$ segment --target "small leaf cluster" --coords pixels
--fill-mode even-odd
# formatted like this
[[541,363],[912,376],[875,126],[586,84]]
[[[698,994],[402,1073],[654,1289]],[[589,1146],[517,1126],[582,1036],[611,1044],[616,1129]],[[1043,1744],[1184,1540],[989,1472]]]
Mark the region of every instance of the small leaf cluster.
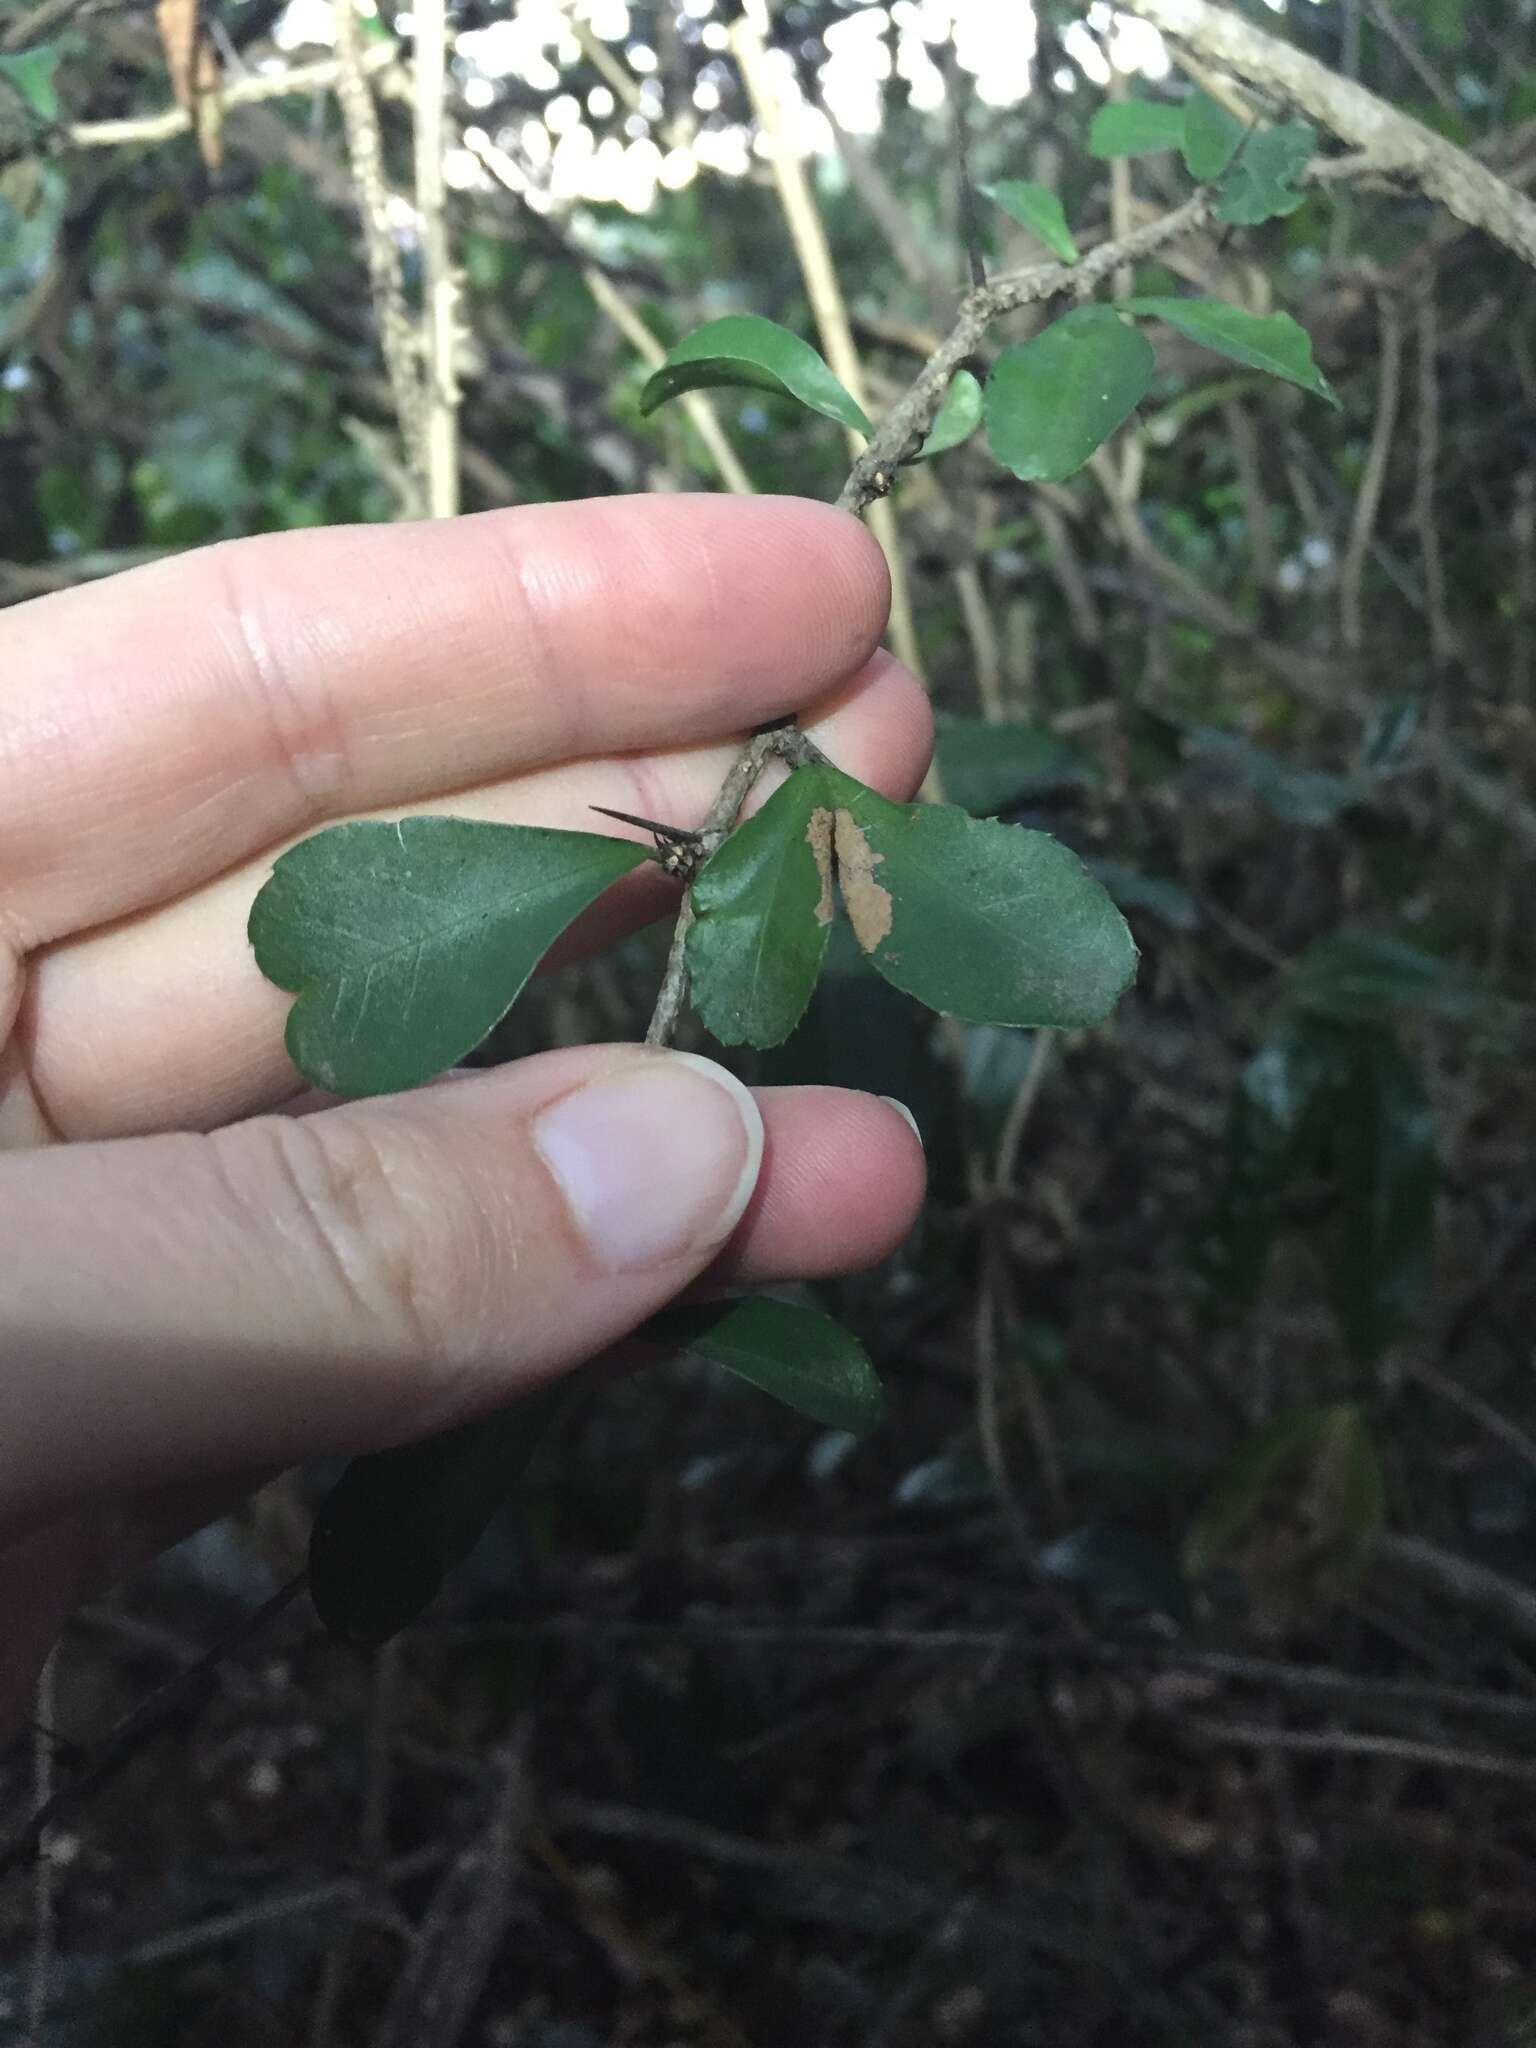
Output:
[[1226,226],[1252,226],[1295,212],[1305,196],[1295,183],[1316,148],[1316,131],[1302,121],[1246,126],[1203,90],[1179,105],[1133,99],[1104,105],[1095,116],[1089,135],[1089,151],[1102,160],[1178,149],[1192,178],[1215,189],[1213,217]]
[[[1048,324],[1037,336],[1001,351],[983,388],[969,369],[958,370],[916,459],[929,459],[958,445],[984,424],[991,452],[1001,464],[1025,481],[1059,481],[1080,469],[1137,407],[1152,383],[1157,361],[1134,320],[1157,319],[1197,344],[1244,366],[1273,375],[1335,405],[1338,399],[1315,365],[1307,333],[1285,312],[1260,316],[1220,300],[1156,295],[1077,307]],[[1291,210],[1304,196],[1291,183],[1312,152],[1314,133],[1300,124],[1249,133],[1203,94],[1180,109],[1143,102],[1119,102],[1103,109],[1093,130],[1100,155],[1182,145],[1190,162],[1219,168],[1216,218],[1245,225]],[[775,322],[741,313],[708,322],[681,339],[644,387],[639,405],[644,415],[687,390],[736,386],[773,392],[859,433],[873,432],[862,410],[811,345]],[[997,204],[1037,235],[1067,267],[1078,261],[1077,246],[1055,193],[1027,181],[1005,181],[990,190]]]
[[[886,980],[936,1009],[999,1025],[1086,1025],[1102,1020],[1134,976],[1136,953],[1124,920],[1099,882],[1052,837],[953,808],[893,803],[818,757],[798,766],[760,809],[701,862],[691,884],[686,959],[700,1020],[725,1044],[775,1045],[795,1028],[817,983],[838,901],[868,961]],[[261,971],[295,996],[285,1036],[295,1066],[321,1088],[360,1095],[412,1089],[466,1057],[504,1016],[554,942],[608,887],[656,856],[642,845],[608,836],[433,817],[343,823],[303,841],[279,857],[250,914],[249,935]],[[564,1391],[546,1388],[492,1417],[354,1462],[318,1515],[311,1547],[311,1590],[327,1626],[354,1639],[379,1640],[409,1623],[473,1546],[563,1405]],[[752,1299],[668,1310],[637,1335],[665,1353],[699,1355],[826,1427],[860,1433],[877,1420],[882,1396],[867,1354],[847,1331],[799,1304]]]

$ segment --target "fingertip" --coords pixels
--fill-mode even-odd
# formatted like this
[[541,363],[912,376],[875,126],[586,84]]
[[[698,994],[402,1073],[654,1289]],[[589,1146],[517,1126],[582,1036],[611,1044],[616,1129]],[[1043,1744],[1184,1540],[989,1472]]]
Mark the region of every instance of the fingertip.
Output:
[[935,726],[931,701],[922,683],[897,657],[880,647],[853,680],[807,713],[803,722],[808,732],[839,766],[898,802],[910,798],[922,783],[933,755]]
[[764,1164],[754,1197],[723,1258],[722,1271],[735,1281],[830,1277],[874,1267],[895,1252],[918,1220],[926,1190],[926,1161],[915,1125],[900,1107],[878,1096],[834,1087],[802,1086],[759,1091],[766,1133]]
[[877,650],[888,623],[891,598],[890,568],[878,542],[858,517],[824,501],[789,495],[727,501],[780,522],[794,555],[804,557],[800,583],[810,599],[808,625],[828,652],[830,672],[847,674],[864,665]]

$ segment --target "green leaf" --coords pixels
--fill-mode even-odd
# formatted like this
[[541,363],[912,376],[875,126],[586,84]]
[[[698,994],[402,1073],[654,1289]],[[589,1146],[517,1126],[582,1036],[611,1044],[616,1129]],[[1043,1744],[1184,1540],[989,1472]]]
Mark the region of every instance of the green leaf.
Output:
[[663,365],[648,380],[640,396],[640,413],[647,415],[666,401],[689,390],[722,386],[741,386],[766,390],[798,401],[808,409],[868,436],[873,432],[869,420],[814,348],[786,328],[757,315],[730,315],[705,324],[675,343]]
[[252,907],[248,930],[259,968],[279,986],[299,994],[287,1022],[287,1047],[297,1069],[319,1087],[357,1096],[414,1088],[464,1058],[505,1014],[554,940],[605,888],[649,858],[644,847],[612,837],[418,816],[391,823],[358,820],[323,831],[282,854]]
[[43,43],[18,53],[0,56],[0,78],[10,82],[41,121],[52,122],[59,118],[59,106],[54,77],[60,54],[58,46]]
[[1102,1022],[1135,975],[1136,950],[1122,916],[1076,855],[1045,833],[971,817],[957,807],[892,803],[832,768],[823,768],[829,804],[835,808],[834,844],[839,886],[856,938],[873,965],[889,982],[936,1010],[975,1022],[1027,1026],[1078,1027]]
[[1286,1410],[1251,1435],[1227,1464],[1186,1534],[1183,1563],[1191,1576],[1202,1576],[1224,1563],[1257,1561],[1267,1544],[1271,1553],[1264,1563],[1325,1593],[1341,1591],[1357,1574],[1384,1519],[1384,1486],[1367,1424],[1353,1403]]
[[1024,481],[1061,480],[1081,467],[1136,406],[1149,387],[1154,367],[1153,352],[1143,337],[1106,306],[1083,306],[1056,321],[1028,343],[1009,348],[999,356],[986,387],[985,412],[988,437],[996,459]]
[[1340,931],[1312,943],[1296,962],[1287,997],[1296,1008],[1341,1022],[1387,1022],[1404,1011],[1435,1015],[1455,1021],[1469,1021],[1502,1007],[1496,992],[1477,974],[1387,934]]
[[1428,1282],[1432,1255],[1437,1174],[1432,1113],[1419,1075],[1389,1032],[1365,1028],[1352,1033],[1352,1068],[1347,1085],[1336,1096],[1327,1128],[1324,1167],[1338,1192],[1336,1205],[1317,1227],[1316,1240],[1325,1265],[1331,1302],[1352,1354],[1363,1363],[1373,1360],[1398,1337],[1416,1312]]
[[1191,175],[1202,183],[1213,182],[1225,172],[1248,132],[1244,125],[1204,91],[1197,91],[1184,104],[1181,142],[1185,164]]
[[648,1321],[636,1334],[637,1338],[707,1359],[824,1427],[865,1435],[881,1419],[884,1395],[865,1351],[848,1330],[814,1310],[764,1296],[670,1308]]
[[971,372],[962,368],[955,373],[945,399],[919,452],[919,459],[924,459],[946,451],[966,440],[979,424],[982,416],[982,397],[980,384]]
[[1028,181],[1008,180],[989,188],[988,196],[1014,219],[1031,231],[1065,263],[1075,263],[1080,255],[1069,228],[1058,196],[1046,186]]
[[724,1044],[778,1045],[794,1029],[803,1015],[822,966],[833,909],[830,869],[830,828],[820,777],[815,768],[801,768],[729,837],[698,874],[691,891],[696,917],[685,943],[694,1006],[705,1027]]
[[1101,159],[1138,155],[1181,147],[1184,137],[1184,112],[1182,106],[1132,99],[1107,103],[1099,108],[1090,127],[1088,146],[1091,155]]
[[498,1508],[509,1499],[533,1452],[572,1391],[566,1379],[534,1390],[504,1410],[414,1443],[354,1459],[318,1512],[312,1531],[309,1558],[310,1592],[323,1624],[335,1634],[358,1642],[382,1642],[416,1619],[436,1596],[447,1574],[470,1553]]
[[1256,225],[1274,217],[1289,215],[1300,206],[1305,196],[1293,183],[1314,153],[1317,138],[1314,130],[1305,123],[1292,122],[1254,131],[1221,182],[1213,218],[1228,225]]
[[1097,765],[1087,752],[1045,727],[1020,721],[994,723],[942,716],[937,720],[936,755],[945,791],[956,804],[974,815],[991,815],[1013,804],[1061,791],[1091,787],[1099,780]]
[[1243,1071],[1229,1129],[1227,1181],[1217,1211],[1196,1251],[1205,1281],[1236,1305],[1250,1306],[1257,1296],[1274,1239],[1288,1226],[1306,1236],[1321,1261],[1331,1304],[1352,1353],[1364,1362],[1378,1355],[1415,1314],[1427,1280],[1433,1240],[1436,1169],[1432,1122],[1422,1083],[1388,1031],[1369,1025],[1342,1025],[1304,1014],[1283,1021]]
[[1278,376],[1338,407],[1339,399],[1313,363],[1310,339],[1305,330],[1284,312],[1262,317],[1216,300],[1148,296],[1123,301],[1125,309],[1140,315],[1160,318],[1194,342],[1246,366]]
[[1242,1071],[1229,1115],[1226,1182],[1214,1211],[1193,1249],[1197,1273],[1212,1294],[1238,1310],[1250,1308],[1258,1298],[1274,1242],[1285,1220],[1288,1191],[1320,1163],[1320,1150],[1333,1103],[1349,1078],[1348,1046],[1341,1034],[1288,1020],[1271,1033]]

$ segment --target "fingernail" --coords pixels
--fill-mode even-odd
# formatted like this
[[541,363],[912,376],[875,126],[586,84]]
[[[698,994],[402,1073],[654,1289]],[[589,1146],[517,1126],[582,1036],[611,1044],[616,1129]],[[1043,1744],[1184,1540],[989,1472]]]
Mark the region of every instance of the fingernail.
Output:
[[534,1142],[561,1189],[572,1216],[598,1262],[612,1270],[643,1268],[711,1250],[725,1239],[740,1219],[755,1187],[762,1161],[763,1126],[756,1102],[746,1087],[717,1064],[695,1055],[666,1051],[635,1062],[620,1072],[600,1077],[548,1107],[533,1125]]
[[917,1138],[920,1145],[924,1143],[920,1128],[912,1111],[901,1101],[893,1096],[883,1095],[878,1098],[895,1110],[904,1120]]

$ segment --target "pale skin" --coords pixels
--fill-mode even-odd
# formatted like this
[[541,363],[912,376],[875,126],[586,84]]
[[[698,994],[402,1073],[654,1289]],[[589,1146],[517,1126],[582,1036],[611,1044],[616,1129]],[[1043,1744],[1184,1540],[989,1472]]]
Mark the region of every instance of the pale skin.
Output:
[[[851,517],[798,500],[665,497],[522,509],[429,526],[332,530],[232,543],[0,614],[0,1719],[23,1714],[37,1667],[70,1607],[264,1475],[313,1455],[379,1447],[482,1411],[605,1350],[683,1288],[835,1274],[879,1261],[910,1228],[923,1194],[921,1148],[898,1111],[876,1097],[822,1088],[731,1093],[713,1071],[627,1046],[566,1049],[399,1097],[346,1105],[307,1096],[282,1047],[287,998],[256,971],[243,930],[251,902],[282,847],[339,818],[421,811],[594,830],[593,802],[689,826],[704,814],[746,729],[793,710],[837,764],[894,797],[915,790],[932,744],[927,702],[913,678],[879,648],[888,592],[880,551]],[[613,891],[565,944],[586,952],[667,911],[676,887],[650,869]],[[650,1175],[673,1189],[670,1207],[637,1196]]]

